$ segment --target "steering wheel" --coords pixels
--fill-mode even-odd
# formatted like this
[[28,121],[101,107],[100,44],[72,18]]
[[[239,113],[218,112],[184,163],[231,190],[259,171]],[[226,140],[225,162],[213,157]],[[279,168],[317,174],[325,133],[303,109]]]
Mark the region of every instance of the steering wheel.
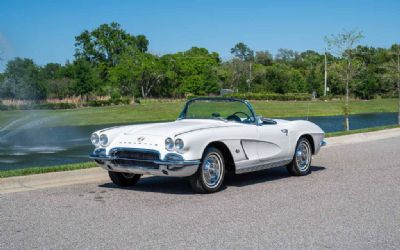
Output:
[[246,116],[246,120],[250,120],[250,116],[247,114],[243,112],[239,111],[234,113],[233,114],[228,116],[227,119],[228,120],[233,120],[237,122],[243,122],[237,114],[242,114]]

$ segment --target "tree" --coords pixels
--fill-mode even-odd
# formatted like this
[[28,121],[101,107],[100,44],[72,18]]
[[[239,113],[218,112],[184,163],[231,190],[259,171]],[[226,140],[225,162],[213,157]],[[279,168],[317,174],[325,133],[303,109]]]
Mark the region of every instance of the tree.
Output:
[[88,61],[102,66],[106,68],[116,65],[120,56],[128,49],[135,49],[143,53],[147,51],[148,41],[144,35],[135,36],[128,33],[124,30],[121,27],[118,23],[113,22],[110,24],[103,24],[92,31],[85,30],[79,35],[75,37],[75,58],[82,58]]
[[219,77],[222,82],[223,87],[232,89],[234,90],[245,91],[247,85],[246,81],[248,78],[249,72],[249,68],[247,63],[237,58],[233,58],[232,60],[222,63],[220,67],[218,69],[218,73]]
[[266,50],[267,51],[257,51],[255,54],[255,63],[261,64],[265,66],[269,66],[272,65],[273,61],[273,57],[271,53],[270,52]]
[[73,93],[80,96],[82,101],[84,98],[87,102],[88,96],[95,88],[97,81],[96,71],[93,65],[89,62],[84,59],[79,59],[73,62],[72,69],[74,81],[72,88]]
[[164,70],[164,66],[161,62],[160,58],[151,54],[145,53],[135,50],[133,50],[124,54],[121,58],[120,63],[110,70],[110,78],[113,83],[119,86],[122,95],[129,95],[133,97],[138,96],[138,92],[144,98],[148,97],[156,86],[160,84],[165,75]]
[[241,42],[239,42],[232,48],[231,49],[231,54],[243,61],[248,62],[249,71],[248,79],[246,80],[247,86],[247,91],[250,91],[251,87],[251,83],[253,79],[252,74],[252,69],[254,58],[254,51],[250,49],[247,45]]
[[73,84],[73,79],[68,70],[69,65],[63,66],[57,63],[47,63],[41,70],[41,74],[43,82],[46,86],[48,94],[48,97],[55,98],[60,98],[58,99],[64,98],[69,95],[70,89]]
[[241,42],[239,42],[232,48],[231,49],[231,54],[232,54],[236,57],[244,61],[252,61],[254,58],[254,51],[250,49],[247,45]]
[[276,60],[284,63],[289,64],[294,61],[299,56],[298,52],[294,51],[290,49],[286,49],[280,48],[282,49],[278,49],[278,52],[276,56]]
[[298,70],[290,67],[291,66],[281,63],[276,63],[271,66],[266,66],[265,76],[265,80],[266,89],[269,91],[282,94],[289,93],[298,92],[298,93],[306,91],[306,82],[304,78]]
[[37,100],[41,100],[45,99],[47,94],[46,89],[41,78],[40,72],[40,68],[30,59],[15,58],[7,63],[6,68],[4,74],[4,79],[0,86],[0,97],[5,98],[16,99]]
[[307,50],[307,51],[300,53],[292,64],[293,67],[300,71],[301,75],[306,79],[307,85],[307,91],[310,93],[314,91],[320,96],[322,96],[324,91],[324,84],[323,86],[324,80],[324,56],[316,52],[311,50]]
[[346,31],[340,34],[336,35],[332,35],[328,37],[325,37],[325,41],[327,44],[330,51],[337,55],[346,62],[343,73],[343,76],[345,84],[346,94],[344,110],[345,121],[344,122],[345,130],[349,130],[349,84],[354,78],[357,72],[353,66],[353,53],[354,48],[357,44],[363,37],[362,32],[355,30],[350,31]]
[[163,79],[165,75],[162,68],[164,66],[160,63],[160,59],[154,55],[141,53],[140,55],[136,69],[137,79],[139,83],[141,93],[143,98],[148,97],[155,86],[159,85]]
[[189,93],[197,95],[204,95],[212,93],[217,93],[219,89],[217,71],[220,61],[219,56],[216,52],[209,53],[209,51],[204,48],[193,47],[185,52],[179,52],[173,55],[174,65],[177,76],[178,89],[177,90],[180,95],[189,94]]
[[400,126],[400,44],[396,44],[391,47],[390,52],[391,57],[390,61],[386,62],[384,65],[385,72],[383,76],[386,79],[390,82],[395,82],[397,86],[398,102],[398,123]]

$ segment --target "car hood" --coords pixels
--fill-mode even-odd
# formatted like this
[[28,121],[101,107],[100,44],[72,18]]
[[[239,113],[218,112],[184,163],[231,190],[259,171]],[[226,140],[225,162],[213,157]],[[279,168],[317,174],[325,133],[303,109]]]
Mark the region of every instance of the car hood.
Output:
[[216,120],[196,119],[186,119],[182,120],[178,120],[173,122],[161,123],[155,123],[137,126],[133,126],[125,131],[124,135],[141,135],[164,136],[162,137],[171,136],[176,136],[180,134],[186,133],[199,130],[219,127],[240,126],[240,124],[232,122],[228,122]]

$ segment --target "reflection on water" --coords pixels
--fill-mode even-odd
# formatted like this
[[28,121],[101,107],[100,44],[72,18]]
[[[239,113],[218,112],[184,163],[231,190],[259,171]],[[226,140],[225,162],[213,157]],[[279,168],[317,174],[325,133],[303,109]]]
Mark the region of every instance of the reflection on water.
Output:
[[[108,126],[107,125],[59,127],[49,128],[42,128],[43,119],[34,123],[25,124],[19,119],[12,121],[0,128],[0,170],[22,168],[36,166],[48,166],[89,161],[88,156],[93,149],[88,137],[92,132]],[[350,117],[350,129],[356,129],[386,125],[397,124],[397,113],[374,113],[368,114],[354,115]],[[326,117],[310,117],[309,120],[317,124],[326,132],[343,131],[343,116],[328,116]],[[289,120],[302,119],[307,119],[304,117],[284,118]]]

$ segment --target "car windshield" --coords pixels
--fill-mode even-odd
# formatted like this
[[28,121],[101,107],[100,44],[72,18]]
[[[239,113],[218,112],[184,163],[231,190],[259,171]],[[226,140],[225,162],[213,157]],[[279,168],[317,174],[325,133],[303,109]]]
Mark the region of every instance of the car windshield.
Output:
[[180,116],[180,119],[215,119],[224,120],[243,123],[254,123],[255,119],[254,114],[250,106],[243,101],[234,99],[195,99],[188,102],[185,107]]

